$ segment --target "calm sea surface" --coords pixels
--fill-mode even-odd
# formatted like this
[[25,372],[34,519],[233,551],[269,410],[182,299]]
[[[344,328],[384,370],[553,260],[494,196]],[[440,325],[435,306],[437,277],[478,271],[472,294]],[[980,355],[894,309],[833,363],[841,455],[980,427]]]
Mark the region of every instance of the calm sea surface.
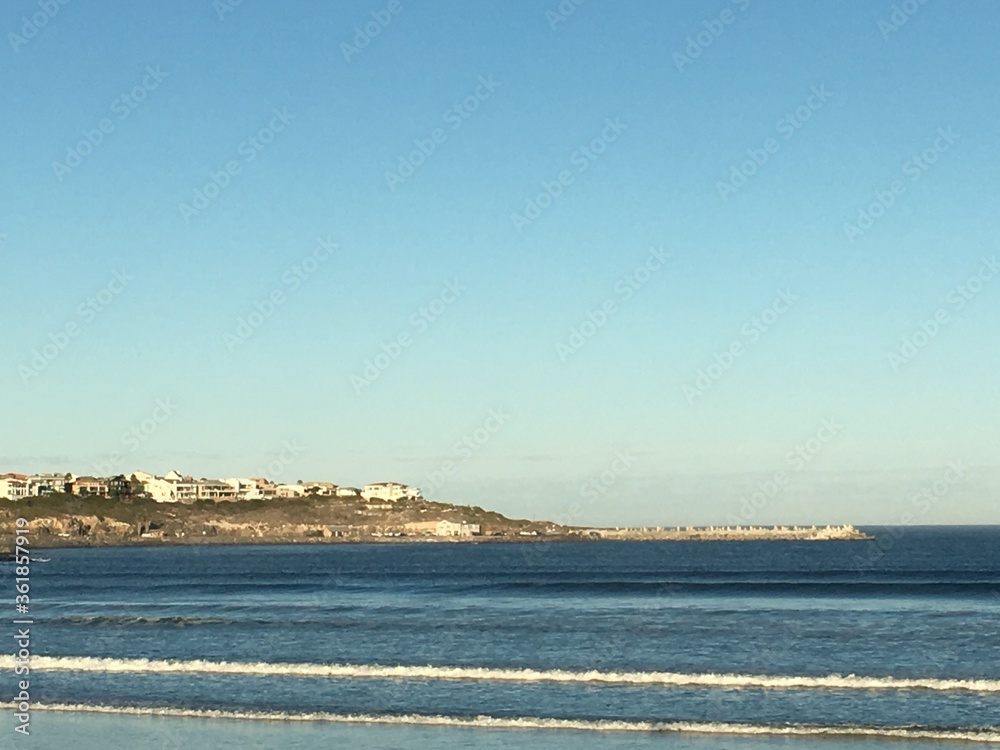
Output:
[[[632,748],[941,746],[955,740],[1000,747],[1000,528],[873,529],[881,542],[764,542],[358,545],[51,550],[32,566],[32,737],[14,736],[11,712],[5,712],[0,747],[64,748],[153,747],[325,748],[336,742],[359,747],[601,747]],[[12,657],[1,657],[0,697],[9,702],[15,692]],[[0,574],[13,579],[12,565],[1,564]]]

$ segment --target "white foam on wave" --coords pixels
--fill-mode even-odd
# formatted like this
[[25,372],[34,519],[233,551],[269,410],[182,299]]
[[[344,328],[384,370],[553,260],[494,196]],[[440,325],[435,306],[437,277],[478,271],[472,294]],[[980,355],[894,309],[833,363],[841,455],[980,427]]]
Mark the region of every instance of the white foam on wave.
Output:
[[762,725],[732,723],[596,720],[519,717],[512,718],[487,716],[463,717],[412,714],[400,715],[340,714],[322,712],[302,713],[239,711],[162,707],[113,706],[78,704],[34,704],[34,709],[50,711],[186,718],[298,722],[325,722],[347,724],[365,724],[498,729],[522,729],[615,732],[696,733],[702,734],[837,737],[874,737],[918,740],[963,741],[986,743],[1000,743],[1000,728],[984,728],[942,729],[927,727],[885,727],[850,725],[832,726],[806,725]]
[[[960,691],[986,693],[1000,693],[1000,680],[878,677],[849,675],[807,676],[653,672],[616,672],[485,668],[436,666],[401,666],[260,662],[222,662],[198,660],[166,660],[32,656],[31,667],[37,670],[116,673],[195,674],[220,674],[308,677],[479,681],[486,682],[541,682],[717,688],[726,689],[753,688],[776,689],[899,690]],[[0,655],[0,669],[14,668],[14,656]]]

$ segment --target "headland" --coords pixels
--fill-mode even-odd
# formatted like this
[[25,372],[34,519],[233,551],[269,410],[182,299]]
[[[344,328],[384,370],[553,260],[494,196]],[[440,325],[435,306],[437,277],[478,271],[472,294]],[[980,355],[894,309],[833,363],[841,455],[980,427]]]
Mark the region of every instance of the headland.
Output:
[[34,548],[158,545],[237,544],[282,544],[448,542],[661,541],[859,540],[871,538],[852,526],[816,527],[741,527],[599,528],[563,526],[547,521],[515,519],[478,507],[435,502],[420,498],[406,498],[391,502],[367,502],[352,498],[310,496],[278,499],[226,501],[201,500],[189,503],[163,503],[140,497],[112,498],[56,493],[17,500],[0,500],[0,549],[10,550],[18,517],[28,520]]

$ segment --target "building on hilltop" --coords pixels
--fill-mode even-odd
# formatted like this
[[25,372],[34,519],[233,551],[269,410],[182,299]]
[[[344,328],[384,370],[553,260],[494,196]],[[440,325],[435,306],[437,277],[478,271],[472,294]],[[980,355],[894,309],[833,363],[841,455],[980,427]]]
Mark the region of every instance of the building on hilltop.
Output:
[[180,502],[191,503],[199,499],[199,483],[190,476],[181,474],[175,470],[172,470],[162,477],[162,481],[167,483],[167,496],[171,498],[168,502]]
[[394,502],[406,499],[418,499],[422,497],[421,492],[418,488],[410,487],[404,484],[395,482],[381,482],[366,485],[360,493],[365,502],[373,499]]
[[256,483],[258,492],[261,498],[268,499],[276,497],[276,484],[265,478],[253,478],[253,481]]
[[199,499],[199,483],[191,477],[182,475],[174,469],[161,478],[144,472],[137,472],[133,475],[143,486],[144,490],[154,501],[167,503],[182,502],[190,503]]
[[39,496],[54,493],[64,493],[68,491],[68,484],[73,481],[74,477],[72,474],[38,474],[27,477],[28,495],[33,496]]
[[22,474],[8,473],[0,476],[0,498],[6,497],[11,500],[21,500],[29,495],[28,477]]
[[328,482],[300,482],[298,483],[305,488],[306,494],[329,497],[335,496],[338,489],[338,485]]
[[68,484],[72,494],[80,496],[85,495],[92,495],[106,497],[109,495],[109,486],[107,480],[88,476],[77,478]]
[[174,484],[162,477],[158,477],[141,471],[136,471],[132,475],[142,486],[145,493],[156,502],[167,503],[177,502]]
[[203,478],[196,483],[197,495],[198,499],[218,501],[231,501],[237,499],[236,491],[232,485],[224,481],[220,480]]
[[132,495],[132,486],[130,480],[123,475],[117,475],[106,480],[108,488],[108,495],[118,497],[127,497]]
[[257,480],[252,478],[228,478],[221,481],[229,485],[233,493],[231,498],[225,499],[240,500],[250,500],[263,499],[264,495]]

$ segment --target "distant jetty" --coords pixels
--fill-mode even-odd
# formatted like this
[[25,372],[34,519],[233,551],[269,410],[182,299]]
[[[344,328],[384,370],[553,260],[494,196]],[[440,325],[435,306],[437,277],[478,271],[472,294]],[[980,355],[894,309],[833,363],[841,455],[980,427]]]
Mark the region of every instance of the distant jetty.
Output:
[[777,541],[785,540],[812,541],[868,540],[875,538],[850,525],[833,526],[756,526],[648,528],[609,528],[575,529],[570,532],[575,535],[594,539],[639,541],[646,540],[685,541]]

